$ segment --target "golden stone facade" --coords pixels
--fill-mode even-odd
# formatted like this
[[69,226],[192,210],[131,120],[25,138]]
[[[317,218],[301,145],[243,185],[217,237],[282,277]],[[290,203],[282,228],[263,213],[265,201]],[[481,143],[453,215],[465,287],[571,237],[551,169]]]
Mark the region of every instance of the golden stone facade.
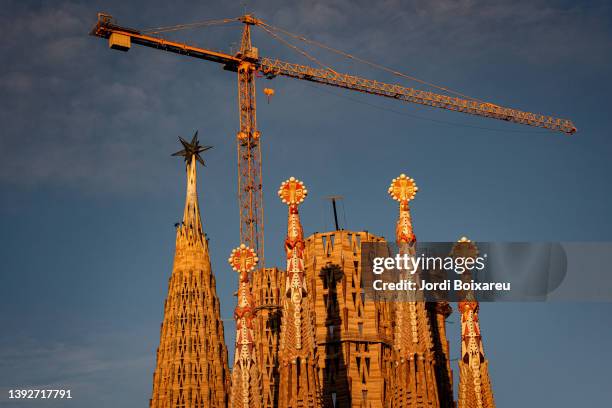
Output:
[[316,338],[319,349],[319,364],[323,398],[327,407],[360,406],[367,402],[371,407],[383,406],[392,341],[392,325],[389,304],[366,300],[362,286],[361,267],[361,242],[384,242],[383,239],[366,232],[335,231],[326,233],[317,233],[306,239],[306,271],[313,292],[316,326]]
[[285,272],[277,268],[262,268],[253,274],[253,292],[257,309],[255,317],[255,334],[258,360],[260,365],[260,372],[262,376],[262,406],[266,408],[275,408],[278,404],[279,360],[280,334],[282,310],[281,302],[284,292],[286,276]]
[[[156,408],[245,407],[286,408],[310,407],[393,408],[491,408],[495,407],[478,320],[479,303],[468,299],[460,303],[462,343],[459,365],[459,395],[455,402],[446,321],[452,310],[447,301],[427,302],[415,297],[392,302],[367,298],[362,284],[361,245],[365,242],[386,242],[383,238],[364,231],[333,231],[304,236],[298,208],[308,193],[302,182],[291,177],[280,186],[279,197],[288,206],[287,235],[284,245],[287,263],[286,270],[263,268],[256,270],[257,254],[243,245],[233,251],[229,262],[239,274],[238,299],[234,316],[237,325],[235,351],[231,382],[214,278],[210,266],[207,244],[202,231],[195,185],[195,160],[188,160],[188,184],[184,220],[178,227],[175,261],[165,308],[150,406]],[[415,237],[408,203],[418,191],[413,180],[403,175],[393,180],[389,193],[400,204],[395,239],[401,251],[414,252]]]

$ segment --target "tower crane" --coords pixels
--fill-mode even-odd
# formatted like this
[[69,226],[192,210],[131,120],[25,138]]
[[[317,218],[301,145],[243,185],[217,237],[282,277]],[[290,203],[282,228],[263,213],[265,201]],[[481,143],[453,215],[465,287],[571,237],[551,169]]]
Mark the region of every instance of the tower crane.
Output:
[[[238,172],[238,191],[240,218],[240,238],[242,243],[255,249],[262,265],[264,258],[264,244],[263,223],[264,213],[262,189],[261,134],[257,127],[255,81],[256,73],[270,79],[279,76],[294,78],[442,109],[459,112],[572,134],[577,130],[571,120],[526,112],[478,100],[453,92],[456,97],[378,81],[336,71],[323,65],[298,48],[285,41],[275,33],[279,30],[301,40],[310,42],[359,61],[367,62],[342,52],[276,28],[250,14],[231,19],[213,20],[199,24],[200,26],[236,22],[244,23],[239,51],[233,55],[166,39],[154,34],[165,31],[174,31],[199,25],[197,23],[168,27],[158,30],[143,31],[118,25],[111,15],[98,12],[98,19],[90,34],[107,40],[111,49],[127,51],[135,44],[221,64],[225,70],[236,72],[238,77],[239,129],[237,136]],[[322,66],[318,68],[261,56],[251,42],[251,26],[258,26],[277,39],[285,43]],[[407,77],[373,62],[368,64],[385,69],[401,76]],[[437,87],[448,92],[446,88]]]

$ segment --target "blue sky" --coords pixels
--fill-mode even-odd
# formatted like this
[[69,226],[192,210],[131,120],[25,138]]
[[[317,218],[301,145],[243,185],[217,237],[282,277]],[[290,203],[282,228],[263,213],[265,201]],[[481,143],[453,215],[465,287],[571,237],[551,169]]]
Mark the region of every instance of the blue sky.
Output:
[[[237,16],[243,12],[243,5],[224,2],[8,1],[1,7],[0,118],[0,256],[0,407],[23,406],[7,400],[7,389],[52,386],[74,389],[74,400],[47,406],[129,407],[146,405],[150,395],[155,352],[173,254],[175,222],[181,217],[184,195],[184,164],[169,155],[179,149],[177,135],[189,136],[198,128],[203,142],[216,147],[207,154],[207,167],[198,172],[203,225],[208,233],[224,318],[231,318],[236,277],[224,260],[239,240],[234,138],[238,127],[236,77],[215,64],[136,47],[127,53],[111,52],[103,41],[87,35],[98,11],[110,12],[122,24],[142,28]],[[258,83],[258,121],[263,138],[267,265],[282,265],[286,210],[274,195],[280,182],[293,175],[306,182],[310,194],[301,211],[306,234],[333,228],[327,195],[338,194],[346,197],[340,212],[344,227],[392,237],[397,208],[385,193],[389,181],[402,172],[414,177],[421,190],[411,206],[416,235],[422,241],[451,241],[464,234],[481,241],[611,241],[612,218],[610,116],[612,40],[611,8],[607,2],[499,1],[249,1],[246,7],[268,22],[417,77],[501,105],[573,119],[579,131],[573,136],[435,110],[283,78]],[[582,404],[585,398],[598,407],[610,400],[609,375],[612,305],[588,303],[485,304],[480,319],[498,407],[521,405],[570,407]],[[240,28],[236,25],[175,33],[167,36],[227,52],[239,42]],[[319,50],[312,54],[337,69],[388,82],[399,79]],[[306,63],[302,57],[256,31],[254,38],[261,54]],[[457,316],[451,316],[451,355],[456,358],[459,348]],[[268,105],[261,91],[271,86],[277,93]],[[231,345],[233,324],[227,321],[226,340]]]

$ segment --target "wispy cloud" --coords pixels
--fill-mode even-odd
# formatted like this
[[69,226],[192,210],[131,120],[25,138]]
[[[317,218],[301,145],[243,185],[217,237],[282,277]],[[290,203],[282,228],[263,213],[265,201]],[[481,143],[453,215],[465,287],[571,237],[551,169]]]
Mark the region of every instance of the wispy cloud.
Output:
[[[307,32],[311,35],[337,43],[339,39],[345,44],[366,54],[385,55],[387,59],[406,56],[406,49],[419,50],[415,57],[428,56],[430,47],[444,47],[446,52],[459,52],[486,53],[496,48],[504,48],[505,52],[535,58],[547,64],[551,59],[562,60],[579,53],[594,59],[599,55],[589,52],[609,46],[610,29],[608,23],[611,8],[608,2],[557,4],[546,1],[488,1],[474,0],[408,1],[390,0],[379,2],[343,0],[331,2],[316,0],[302,3],[297,6],[287,3],[279,8],[271,17],[280,25]],[[591,50],[580,49],[587,44]]]
[[[139,389],[140,381],[132,381],[132,376],[143,377],[143,372],[151,370],[152,356],[141,353],[129,353],[120,351],[127,346],[126,337],[120,334],[114,335],[106,334],[98,341],[88,344],[72,344],[64,342],[55,342],[45,339],[23,338],[6,340],[0,344],[0,406],[20,406],[17,401],[7,401],[8,389],[69,389],[79,406],[86,406],[87,401],[103,401],[108,393],[107,382],[122,378],[128,390]],[[61,401],[54,401],[55,406],[62,406]],[[144,395],[138,398],[144,400]]]
[[[171,150],[175,136],[202,123],[213,129],[236,130],[235,78],[224,72],[212,77],[212,67],[172,58],[150,51],[132,50],[128,56],[107,51],[101,42],[87,36],[97,10],[80,3],[65,1],[34,6],[19,2],[9,3],[0,19],[3,35],[0,51],[11,58],[4,58],[0,72],[0,120],[3,127],[0,142],[0,183],[16,186],[65,185],[85,190],[120,191],[154,191],[165,169],[157,160]],[[399,69],[432,82],[441,82],[450,87],[463,78],[476,76],[475,70],[497,57],[500,68],[509,63],[542,65],[579,64],[587,72],[606,65],[611,53],[610,6],[608,2],[591,2],[584,4],[566,4],[544,1],[416,0],[412,1],[386,0],[378,2],[345,0],[316,0],[289,3],[273,0],[253,4],[254,11],[272,23],[355,54]],[[188,15],[215,17],[236,15],[242,11],[219,4],[185,6],[181,13],[163,15],[151,8],[146,15],[152,25],[184,22]],[[121,9],[128,20],[140,15],[140,10],[130,14],[128,7]],[[275,56],[275,49],[271,46],[261,51]],[[333,55],[322,53],[322,59],[334,61]],[[286,121],[281,124],[288,129],[295,123]],[[283,120],[281,107],[277,116]],[[298,112],[301,106],[292,106]]]

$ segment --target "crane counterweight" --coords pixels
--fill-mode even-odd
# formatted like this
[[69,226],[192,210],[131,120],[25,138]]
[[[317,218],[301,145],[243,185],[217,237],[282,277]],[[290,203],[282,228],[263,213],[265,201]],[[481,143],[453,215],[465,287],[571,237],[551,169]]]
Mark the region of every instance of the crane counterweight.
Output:
[[109,48],[122,51],[128,51],[131,47],[131,41],[130,36],[120,33],[112,33],[109,37]]

